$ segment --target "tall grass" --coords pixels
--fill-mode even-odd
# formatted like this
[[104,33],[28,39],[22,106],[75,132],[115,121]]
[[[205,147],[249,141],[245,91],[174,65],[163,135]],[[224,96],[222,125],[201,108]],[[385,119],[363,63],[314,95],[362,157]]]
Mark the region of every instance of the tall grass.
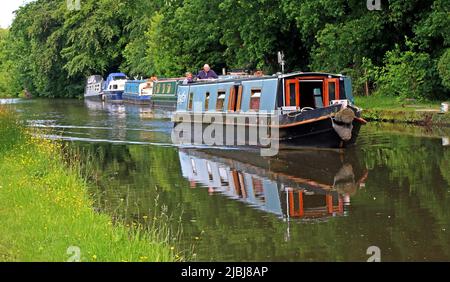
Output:
[[147,229],[137,224],[128,226],[119,222],[113,222],[110,216],[94,212],[92,198],[88,195],[87,182],[82,178],[83,168],[78,165],[76,158],[68,162],[61,144],[37,137],[23,127],[8,109],[0,106],[0,220],[2,227],[0,234],[0,261],[59,261],[78,260],[78,249],[80,261],[110,261],[114,262],[129,261],[142,261],[169,262],[183,259],[175,252],[173,235],[167,224],[160,220]]
[[355,103],[358,107],[362,107],[363,109],[382,110],[396,110],[407,111],[409,110],[414,111],[418,109],[439,109],[439,102],[431,101],[409,101],[402,98],[392,96],[374,95],[369,96],[355,96]]

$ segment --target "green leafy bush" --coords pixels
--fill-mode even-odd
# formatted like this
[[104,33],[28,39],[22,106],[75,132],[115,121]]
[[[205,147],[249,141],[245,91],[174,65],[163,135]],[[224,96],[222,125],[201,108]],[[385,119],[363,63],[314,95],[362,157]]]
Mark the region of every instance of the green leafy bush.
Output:
[[450,89],[450,48],[448,48],[442,56],[439,61],[438,65],[438,69],[440,77],[442,80],[442,84],[449,89]]
[[417,52],[413,51],[414,44],[408,41],[406,44],[410,49],[403,52],[397,44],[393,50],[386,52],[384,62],[384,66],[378,70],[376,77],[377,94],[392,96],[398,96],[402,98],[429,99],[439,98],[440,94],[438,90],[440,86],[436,73],[436,66],[434,61],[429,54],[422,52]]

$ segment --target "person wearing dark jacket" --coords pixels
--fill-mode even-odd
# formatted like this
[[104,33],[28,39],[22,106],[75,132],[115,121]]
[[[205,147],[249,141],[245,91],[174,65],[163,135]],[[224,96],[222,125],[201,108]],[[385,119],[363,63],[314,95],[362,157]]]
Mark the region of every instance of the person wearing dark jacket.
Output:
[[202,71],[199,72],[197,76],[198,79],[217,79],[218,77],[218,75],[212,70],[208,64],[205,64]]

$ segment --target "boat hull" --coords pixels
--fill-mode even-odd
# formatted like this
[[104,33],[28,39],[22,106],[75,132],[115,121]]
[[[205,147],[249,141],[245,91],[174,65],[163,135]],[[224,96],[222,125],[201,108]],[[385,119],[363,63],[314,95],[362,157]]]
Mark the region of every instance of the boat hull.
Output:
[[[205,114],[200,114],[201,117],[192,113],[190,114],[184,114],[184,120],[187,116],[189,122],[184,123],[179,119],[183,116],[176,113],[173,119],[175,126],[175,142],[185,144],[227,146],[248,146],[267,147],[272,146],[275,142],[279,144],[281,149],[288,149],[294,147],[340,148],[344,148],[355,144],[362,125],[366,123],[360,116],[361,114],[360,110],[353,108],[355,116],[351,124],[348,124],[346,128],[351,131],[351,138],[343,139],[336,130],[336,123],[333,116],[342,109],[340,105],[324,108],[302,113],[301,112],[285,114],[278,116],[278,122],[270,126],[270,135],[266,138],[257,138],[256,134],[262,134],[257,130],[257,126],[249,120],[255,119],[255,115],[237,114],[227,114],[221,115],[220,120],[225,121],[233,120],[237,118],[249,119],[243,123],[230,124],[226,122],[217,125],[210,122],[204,122],[206,119],[210,121],[216,119],[219,115],[208,114],[209,118],[205,118]],[[215,132],[213,137],[208,140],[204,140],[209,137],[211,130],[211,126],[220,129],[220,133]],[[180,130],[185,132],[179,134]],[[234,129],[230,131],[230,127]]]
[[287,149],[291,147],[307,147],[330,148],[345,148],[354,145],[356,141],[360,131],[362,123],[359,121],[353,121],[352,138],[347,141],[342,140],[341,138],[333,127],[332,118],[321,120],[280,130],[280,141],[281,147]]
[[99,93],[95,93],[97,94],[88,94],[84,95],[84,99],[87,100],[101,101],[102,99],[103,94]]
[[106,91],[104,92],[103,93],[103,97],[105,101],[112,102],[122,102],[123,100],[123,92],[121,91]]
[[153,95],[152,98],[152,103],[151,103],[153,108],[159,108],[170,111],[175,111],[177,106],[177,96],[175,95]]
[[152,104],[152,101],[151,96],[147,95],[145,96],[141,96],[134,94],[123,93],[122,97],[125,102],[133,104],[148,105]]

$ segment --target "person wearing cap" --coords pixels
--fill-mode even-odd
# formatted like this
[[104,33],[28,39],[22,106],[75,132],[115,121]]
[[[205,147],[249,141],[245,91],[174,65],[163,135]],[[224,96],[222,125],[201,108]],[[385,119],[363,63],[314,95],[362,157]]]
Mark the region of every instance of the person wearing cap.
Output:
[[218,77],[218,75],[212,70],[208,64],[205,64],[202,71],[199,72],[197,76],[198,79],[217,79]]

